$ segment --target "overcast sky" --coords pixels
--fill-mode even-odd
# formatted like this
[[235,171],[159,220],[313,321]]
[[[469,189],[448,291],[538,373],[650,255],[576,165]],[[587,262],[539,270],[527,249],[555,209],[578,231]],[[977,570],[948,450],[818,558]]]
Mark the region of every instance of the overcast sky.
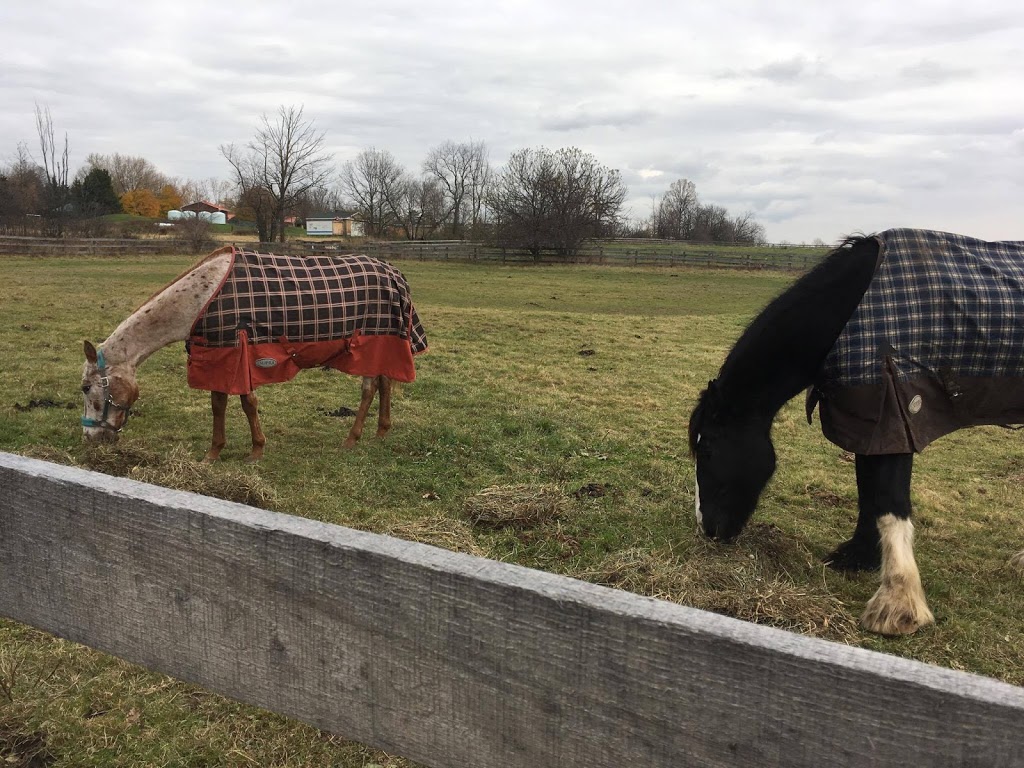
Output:
[[724,205],[734,214],[752,210],[772,241],[834,241],[846,233],[904,226],[944,229],[991,239],[1024,239],[1024,2],[1000,0],[979,3],[803,0],[617,3],[546,0],[347,3],[321,0],[200,3],[39,0],[0,4],[0,164],[6,164],[23,140],[38,158],[33,106],[49,106],[58,133],[68,133],[73,173],[91,152],[143,155],[168,176],[227,179],[230,171],[217,146],[251,139],[260,114],[296,104],[323,130],[338,165],[370,146],[389,150],[411,171],[418,171],[428,149],[446,140],[484,140],[497,167],[517,148],[578,146],[621,173],[630,190],[629,212],[635,219],[650,216],[651,199],[679,177],[694,180],[701,201]]

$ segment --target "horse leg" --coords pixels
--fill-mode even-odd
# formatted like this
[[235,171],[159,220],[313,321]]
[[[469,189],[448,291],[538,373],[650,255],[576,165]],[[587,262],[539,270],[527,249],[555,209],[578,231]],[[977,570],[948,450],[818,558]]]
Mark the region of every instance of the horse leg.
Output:
[[1019,552],[1010,559],[1009,564],[1012,567],[1024,572],[1024,551]]
[[226,444],[225,417],[228,395],[222,392],[211,391],[211,406],[213,417],[213,430],[211,446],[203,459],[203,463],[212,463],[218,460],[220,453]]
[[249,424],[252,442],[252,448],[250,456],[245,459],[246,463],[257,463],[263,456],[266,439],[261,427],[258,411],[258,399],[255,392],[240,396],[240,401]]
[[934,622],[934,616],[928,607],[913,551],[913,527],[911,521],[910,488],[913,454],[857,456],[856,463],[860,502],[875,518],[881,546],[881,584],[861,615],[860,622],[866,630],[885,635],[911,634],[921,627]]
[[378,408],[378,427],[376,435],[379,438],[385,438],[391,427],[391,422],[390,409],[391,403],[392,383],[389,377],[381,375],[377,377],[379,389]]
[[824,557],[823,562],[835,570],[850,571],[877,570],[881,564],[881,545],[877,521],[878,513],[870,483],[871,473],[867,468],[869,461],[857,455],[856,473],[858,488],[858,499],[859,513],[854,533],[850,539],[838,545],[835,550]]
[[360,404],[355,421],[344,443],[344,448],[352,448],[360,438],[362,433],[366,416],[377,390],[377,377],[363,376],[361,385],[362,395]]

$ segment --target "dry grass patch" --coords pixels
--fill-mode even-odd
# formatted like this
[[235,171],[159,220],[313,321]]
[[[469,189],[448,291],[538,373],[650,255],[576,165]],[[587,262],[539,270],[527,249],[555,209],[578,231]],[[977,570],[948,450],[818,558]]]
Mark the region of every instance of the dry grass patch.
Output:
[[441,515],[405,521],[393,521],[379,530],[380,533],[453,551],[483,557],[488,557],[487,551],[477,543],[470,528],[466,523]]
[[[54,758],[48,746],[46,735],[43,731],[32,729],[9,714],[0,711],[0,764],[8,768],[44,768],[53,762]],[[3,702],[0,698],[0,708]]]
[[754,523],[745,532],[741,544],[729,547],[709,543],[696,546],[685,558],[668,551],[653,551],[636,548],[611,554],[594,570],[573,575],[595,582],[753,622],[847,643],[857,643],[861,636],[856,620],[842,601],[830,592],[821,579],[821,586],[808,586],[812,572],[822,569],[811,553],[770,524]]
[[106,474],[204,495],[267,509],[273,508],[277,500],[276,490],[260,476],[254,468],[225,465],[206,465],[194,460],[184,445],[175,446],[165,455],[127,442],[111,445],[101,445],[88,448],[77,461],[70,453],[53,448],[34,446],[22,453],[27,456],[56,463],[81,467]]
[[467,518],[476,526],[492,528],[511,527],[519,529],[534,528],[556,520],[565,513],[569,502],[562,490],[554,485],[515,484],[489,487],[466,499],[463,511]]

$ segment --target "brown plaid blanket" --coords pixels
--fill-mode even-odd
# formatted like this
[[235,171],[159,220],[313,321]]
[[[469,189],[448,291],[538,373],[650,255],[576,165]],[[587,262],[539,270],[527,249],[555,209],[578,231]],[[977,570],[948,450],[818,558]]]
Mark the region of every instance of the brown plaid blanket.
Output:
[[822,426],[825,436],[841,447],[862,454],[906,453],[921,450],[937,437],[970,425],[1024,423],[1024,241],[991,242],[949,233],[914,229],[890,229],[875,236],[880,245],[879,263],[868,289],[825,361],[811,398],[820,398]]
[[333,256],[283,256],[232,249],[232,264],[222,284],[193,325],[188,347],[189,355],[188,381],[191,387],[243,395],[264,384],[288,381],[304,368],[327,366],[359,376],[385,375],[402,382],[415,380],[413,356],[427,350],[427,341],[403,275],[391,265],[363,255]]

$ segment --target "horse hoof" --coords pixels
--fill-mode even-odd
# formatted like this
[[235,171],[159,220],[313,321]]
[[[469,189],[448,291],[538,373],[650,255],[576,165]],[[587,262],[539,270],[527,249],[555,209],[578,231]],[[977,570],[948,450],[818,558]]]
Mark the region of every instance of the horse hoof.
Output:
[[258,457],[250,455],[243,460],[245,464],[254,465],[259,463],[262,457]]
[[851,539],[839,545],[835,550],[824,557],[823,562],[834,570],[847,572],[874,571],[879,569],[881,565],[881,555],[877,544],[862,545]]
[[356,445],[357,441],[353,439],[349,438],[344,441],[343,446],[344,449],[349,450],[353,449]]
[[934,623],[934,617],[922,596],[917,596],[906,591],[882,586],[870,600],[860,618],[860,624],[866,630],[873,633],[888,636],[911,635],[922,627]]

